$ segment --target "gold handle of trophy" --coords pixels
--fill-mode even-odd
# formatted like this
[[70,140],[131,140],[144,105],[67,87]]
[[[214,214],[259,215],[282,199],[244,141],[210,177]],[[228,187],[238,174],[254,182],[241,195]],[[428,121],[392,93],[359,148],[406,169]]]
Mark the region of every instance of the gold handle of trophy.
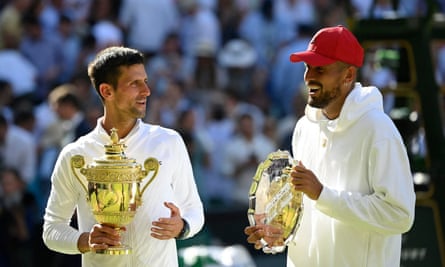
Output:
[[88,194],[88,190],[87,188],[82,181],[75,170],[75,169],[79,169],[83,167],[85,163],[84,157],[80,155],[76,155],[71,158],[71,168],[73,173],[76,178],[80,183],[84,189],[87,194]]
[[150,179],[142,189],[141,194],[142,196],[146,189],[151,183],[157,175],[159,168],[159,161],[155,158],[152,157],[145,160],[144,165],[145,170],[144,173],[145,175],[149,175],[147,174],[152,171],[154,172],[151,178]]

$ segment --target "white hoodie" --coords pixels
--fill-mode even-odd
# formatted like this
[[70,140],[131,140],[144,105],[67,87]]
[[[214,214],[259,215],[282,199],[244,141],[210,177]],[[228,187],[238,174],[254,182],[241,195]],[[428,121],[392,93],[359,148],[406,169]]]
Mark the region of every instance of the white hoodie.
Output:
[[409,230],[413,222],[415,205],[415,192],[407,154],[400,135],[392,121],[383,111],[382,96],[376,87],[363,87],[357,83],[346,99],[339,117],[335,120],[329,120],[323,116],[321,110],[307,106],[304,117],[297,123],[293,137],[292,146],[294,158],[301,161],[305,167],[313,171],[324,186],[318,201],[313,201],[305,197],[302,221],[293,243],[289,244],[287,267],[400,267],[401,234]]

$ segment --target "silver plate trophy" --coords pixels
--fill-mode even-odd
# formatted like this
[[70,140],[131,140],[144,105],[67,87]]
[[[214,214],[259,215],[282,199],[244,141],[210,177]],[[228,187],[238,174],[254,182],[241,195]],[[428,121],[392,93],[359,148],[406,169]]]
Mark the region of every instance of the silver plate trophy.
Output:
[[298,230],[302,215],[303,207],[303,193],[295,190],[291,182],[290,172],[292,168],[296,163],[288,151],[279,150],[269,154],[266,160],[259,164],[249,191],[249,201],[248,218],[251,226],[258,225],[267,225],[273,228],[278,228],[282,230],[283,236],[270,245],[265,239],[261,239],[264,253],[279,253],[284,251],[288,243],[292,241],[297,230]]

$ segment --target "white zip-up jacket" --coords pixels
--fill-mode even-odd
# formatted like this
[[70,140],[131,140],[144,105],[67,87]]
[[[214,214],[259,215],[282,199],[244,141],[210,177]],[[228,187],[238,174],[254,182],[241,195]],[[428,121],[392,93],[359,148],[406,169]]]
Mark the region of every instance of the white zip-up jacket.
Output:
[[383,111],[382,96],[376,87],[362,87],[360,83],[356,83],[354,88],[348,96],[337,119],[329,120],[322,114],[321,110],[307,106],[304,117],[299,120],[295,129],[292,142],[293,156],[314,173],[324,186],[318,200],[314,202],[305,196],[302,222],[293,242],[289,245],[287,267],[400,267],[401,234],[409,230],[414,220],[415,196],[413,181],[406,150],[401,137],[393,122]]
[[[160,163],[158,174],[144,192],[142,196],[142,204],[136,211],[136,215],[123,234],[123,243],[132,247],[132,253],[128,255],[102,255],[89,252],[82,255],[82,265],[90,267],[108,266],[119,267],[123,266],[134,267],[157,266],[174,267],[178,266],[176,243],[175,239],[165,240],[156,239],[150,236],[152,221],[157,220],[161,217],[170,217],[170,210],[164,206],[164,202],[172,202],[180,208],[181,216],[190,224],[190,232],[188,237],[195,235],[202,227],[204,223],[204,216],[202,203],[199,197],[193,175],[192,169],[185,145],[177,132],[164,128],[144,123],[139,119],[137,124],[125,138],[120,140],[126,144],[125,153],[128,158],[132,158],[143,167],[144,161],[150,157],[155,157]],[[85,166],[93,163],[93,159],[103,157],[105,152],[104,145],[110,143],[110,137],[102,127],[100,118],[96,128],[91,132],[77,141],[66,146],[59,155],[52,177],[52,187],[44,218],[43,240],[50,249],[63,253],[72,254],[78,254],[77,241],[82,232],[89,232],[96,222],[86,199],[86,192],[72,172],[70,163],[71,157],[77,154],[83,155],[85,159]],[[75,209],[77,213],[79,230],[70,227],[69,223]],[[141,185],[142,189],[150,178],[145,178]],[[83,183],[87,184],[86,178],[81,176]]]

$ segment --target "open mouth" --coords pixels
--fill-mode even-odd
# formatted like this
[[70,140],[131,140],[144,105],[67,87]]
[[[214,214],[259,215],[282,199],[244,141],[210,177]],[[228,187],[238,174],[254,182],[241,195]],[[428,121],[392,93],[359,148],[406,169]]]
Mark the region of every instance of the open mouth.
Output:
[[146,104],[146,100],[145,99],[143,100],[136,101],[137,104],[141,105],[145,105]]
[[320,89],[320,87],[310,87],[308,89],[309,91],[309,95],[312,95],[317,93]]

